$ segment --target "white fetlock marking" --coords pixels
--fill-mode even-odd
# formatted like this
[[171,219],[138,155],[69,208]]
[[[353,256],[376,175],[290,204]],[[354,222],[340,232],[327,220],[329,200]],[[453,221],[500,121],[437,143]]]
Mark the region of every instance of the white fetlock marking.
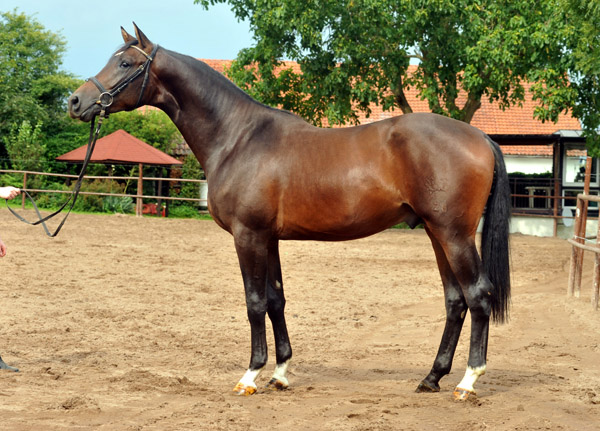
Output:
[[480,367],[474,368],[468,366],[464,376],[460,383],[458,384],[457,388],[465,390],[472,392],[474,391],[474,385],[478,379],[481,375],[485,374],[486,368],[486,364]]
[[252,388],[257,388],[255,381],[258,376],[262,370],[262,368],[257,370],[252,370],[248,369],[244,375],[240,380],[239,383],[240,383],[245,386],[254,387]]
[[288,360],[281,364],[277,364],[273,374],[272,379],[278,380],[279,381],[287,387],[289,384],[289,382],[286,376],[288,367],[290,362],[290,360]]

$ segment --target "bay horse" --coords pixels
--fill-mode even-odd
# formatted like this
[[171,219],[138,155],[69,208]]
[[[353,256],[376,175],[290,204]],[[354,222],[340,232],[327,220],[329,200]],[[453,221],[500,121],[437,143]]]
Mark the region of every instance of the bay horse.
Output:
[[[168,114],[203,167],[209,184],[208,208],[216,223],[233,236],[245,289],[247,312],[251,330],[251,354],[249,367],[233,391],[248,396],[257,390],[256,378],[267,363],[266,314],[272,322],[276,349],[276,367],[267,387],[280,390],[288,387],[287,371],[292,353],[284,315],[285,302],[279,252],[279,240],[343,241],[369,236],[404,221],[413,228],[422,223],[432,243],[444,289],[447,324],[431,371],[419,384],[416,392],[438,392],[440,379],[449,373],[467,309],[472,321],[467,371],[453,393],[456,400],[466,400],[474,391],[474,384],[485,371],[490,317],[500,324],[507,319],[510,294],[509,243],[510,191],[503,157],[498,145],[481,131],[465,123],[434,114],[408,114],[365,125],[338,129],[317,128],[292,113],[262,105],[202,61],[167,50],[152,43],[134,23],[135,37],[120,28],[125,44],[111,57],[105,67],[73,93],[68,100],[70,116],[88,122],[102,111],[117,112],[151,104]],[[476,230],[486,207],[481,240],[481,259],[476,248]]]

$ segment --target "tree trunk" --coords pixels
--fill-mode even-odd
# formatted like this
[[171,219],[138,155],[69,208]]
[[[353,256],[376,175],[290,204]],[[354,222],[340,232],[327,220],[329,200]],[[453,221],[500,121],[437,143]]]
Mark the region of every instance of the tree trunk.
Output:
[[413,113],[413,111],[405,95],[403,87],[402,77],[401,75],[398,79],[397,87],[394,92],[396,98],[396,102],[398,106],[401,110],[403,114]]
[[471,122],[476,112],[481,106],[481,96],[476,96],[472,94],[469,94],[466,102],[462,110],[463,112],[463,121],[467,123]]

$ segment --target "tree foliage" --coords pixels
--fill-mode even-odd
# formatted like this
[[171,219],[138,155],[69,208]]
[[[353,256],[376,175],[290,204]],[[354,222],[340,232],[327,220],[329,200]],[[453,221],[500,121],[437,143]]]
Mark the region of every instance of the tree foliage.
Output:
[[12,162],[14,169],[21,170],[43,170],[42,163],[45,148],[40,140],[41,130],[42,123],[38,123],[34,126],[27,120],[23,120],[20,126],[13,128],[6,142],[6,149]]
[[0,13],[0,156],[6,157],[6,146],[11,135],[14,139],[15,130],[41,125],[35,139],[41,140],[50,132],[72,128],[72,122],[69,124],[66,118],[66,101],[69,94],[80,85],[80,81],[65,72],[59,70],[65,48],[65,41],[61,36],[45,29],[40,23],[24,14],[14,11]]
[[600,123],[600,3],[595,0],[560,0],[560,7],[554,19],[561,23],[560,31],[556,35],[562,50],[559,66],[555,69],[550,69],[542,72],[547,75],[557,74],[556,70],[568,70],[569,80],[562,81],[560,85],[554,88],[549,88],[537,84],[536,89],[543,104],[538,110],[540,115],[544,118],[552,120],[556,118],[559,113],[571,110],[576,118],[581,120],[584,133],[590,153],[596,157],[600,157],[600,137],[599,133]]
[[[469,122],[485,98],[505,108],[524,100],[524,82],[534,74],[545,88],[555,87],[554,81],[567,80],[563,69],[556,66],[554,75],[540,73],[554,65],[561,56],[561,47],[555,43],[554,34],[563,23],[552,18],[556,11],[557,0],[523,0],[518,2],[495,0],[290,0],[278,2],[267,0],[194,0],[205,7],[219,3],[228,3],[238,18],[249,22],[255,41],[254,46],[242,50],[228,73],[235,82],[259,100],[291,110],[317,124],[325,117],[332,124],[358,121],[357,111],[370,112],[369,107],[372,103],[382,105],[384,109],[399,108],[405,113],[413,111],[406,97],[407,87],[415,88],[432,111]],[[281,59],[292,59],[300,64],[301,74],[285,67]],[[412,58],[417,60],[416,70],[408,72]]]
[[169,153],[174,149],[178,142],[183,140],[180,133],[175,125],[165,113],[159,110],[149,109],[143,112],[139,110],[128,112],[121,112],[110,115],[109,119],[104,122],[101,131],[101,136],[105,136],[118,130],[122,129],[141,140],[159,149],[164,152]]
[[[89,132],[89,125],[70,118],[67,113],[67,97],[83,83],[60,69],[66,41],[59,35],[47,30],[33,18],[15,10],[0,14],[0,158],[9,159],[15,169],[43,169],[55,172],[74,172],[78,167],[53,160],[58,156],[87,143]],[[181,138],[175,126],[165,114],[159,111],[149,111],[145,114],[136,111],[114,114],[103,123],[102,136],[121,129],[168,153]]]

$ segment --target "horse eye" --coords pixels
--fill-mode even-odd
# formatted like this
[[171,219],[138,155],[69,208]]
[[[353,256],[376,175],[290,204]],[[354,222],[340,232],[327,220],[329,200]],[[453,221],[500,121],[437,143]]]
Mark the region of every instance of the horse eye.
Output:
[[130,67],[130,64],[128,62],[124,61],[120,63],[119,67],[123,68],[125,69]]

